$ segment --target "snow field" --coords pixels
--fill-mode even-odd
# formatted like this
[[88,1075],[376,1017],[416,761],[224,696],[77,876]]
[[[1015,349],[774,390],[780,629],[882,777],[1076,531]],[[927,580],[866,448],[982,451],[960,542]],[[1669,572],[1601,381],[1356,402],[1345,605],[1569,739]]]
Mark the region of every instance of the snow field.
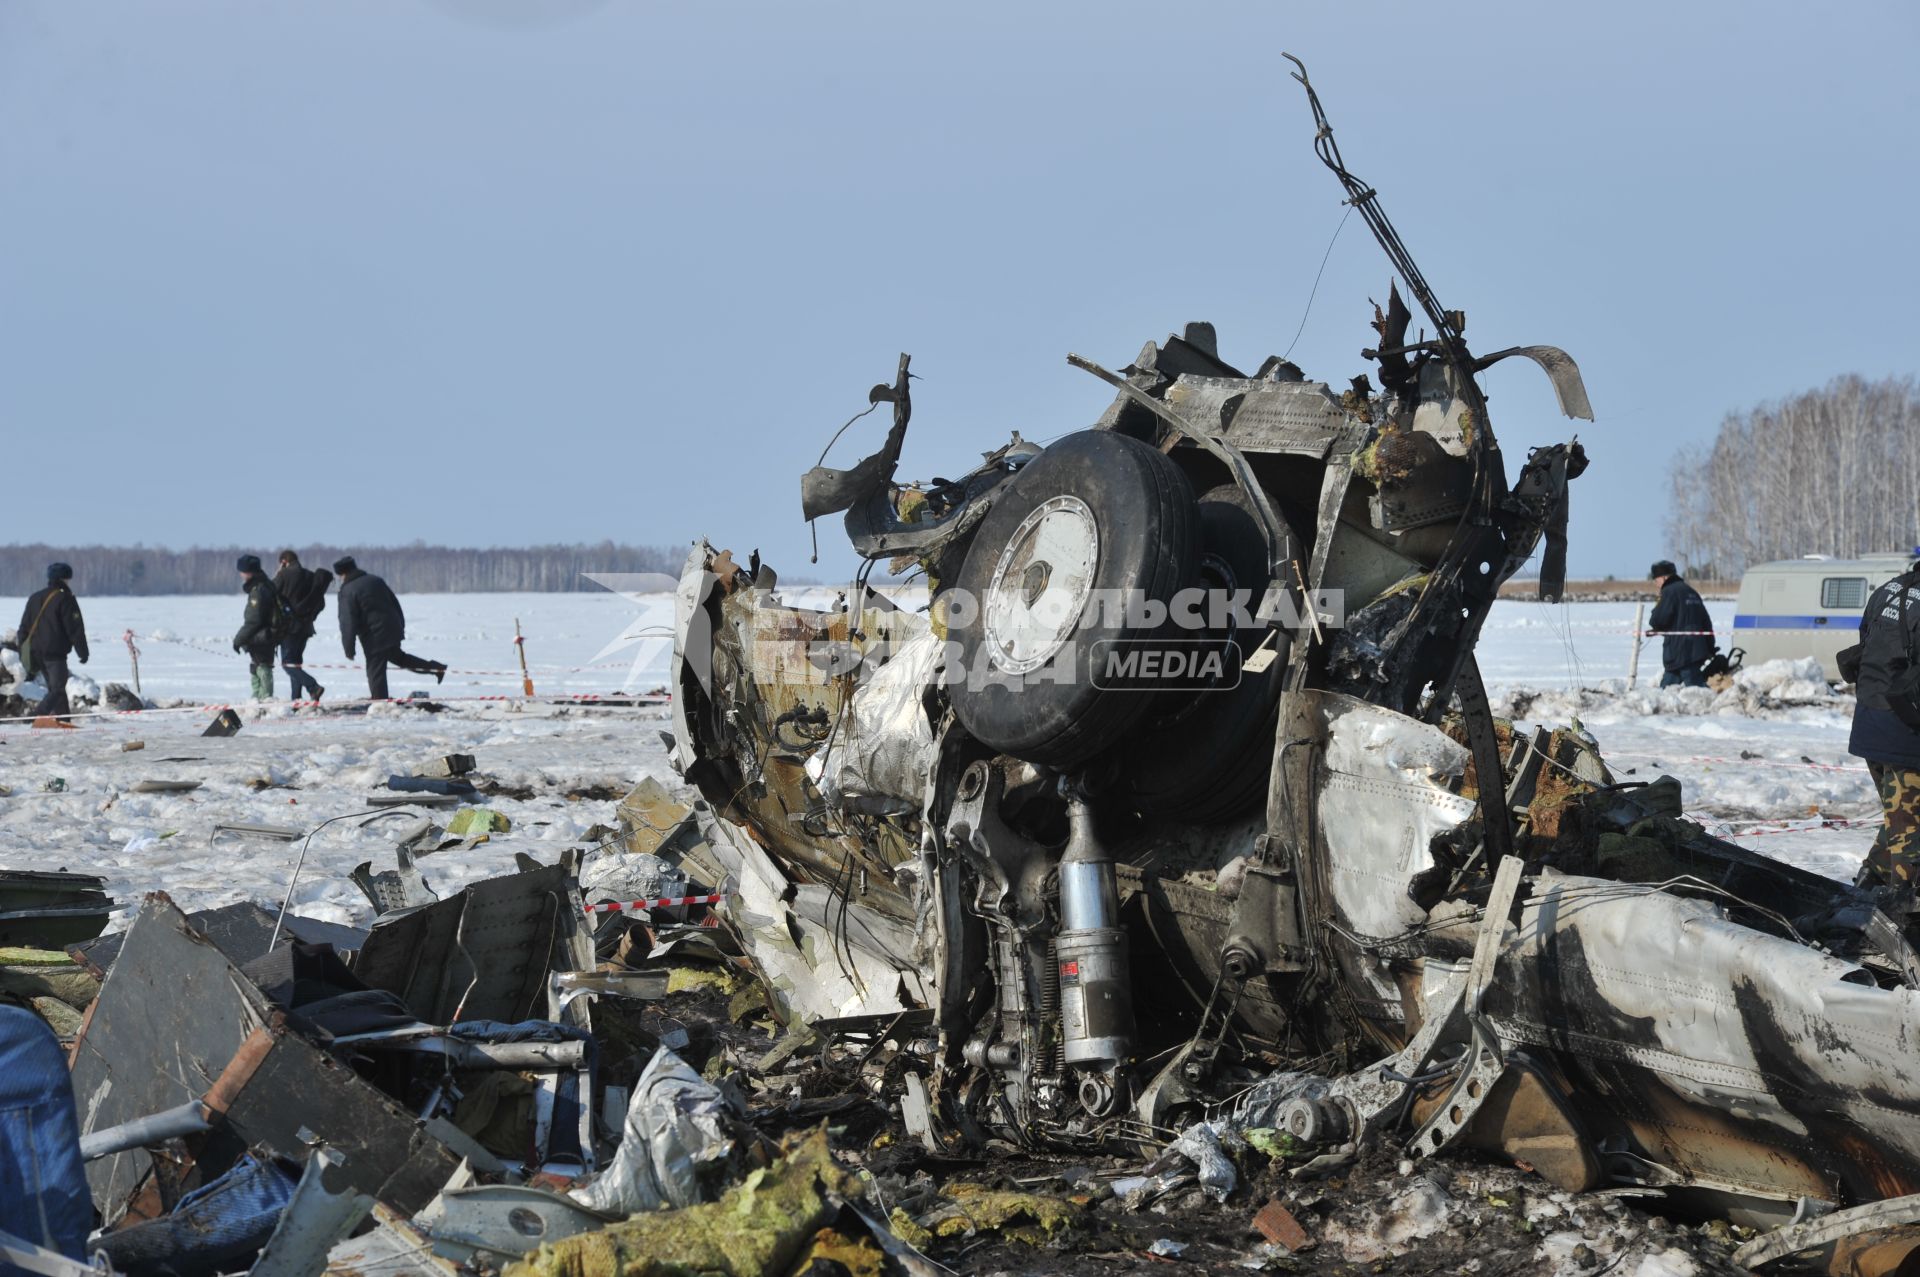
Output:
[[[574,695],[650,689],[667,681],[672,605],[667,595],[451,595],[407,597],[409,651],[454,665],[445,685],[396,672],[395,695],[425,687],[444,713],[396,704],[318,714],[283,702],[241,706],[245,728],[233,738],[202,738],[212,705],[244,696],[247,663],[227,649],[243,603],[232,597],[85,598],[94,660],[77,670],[97,683],[132,681],[123,630],[135,631],[145,695],[174,710],[89,718],[69,732],[0,724],[0,868],[68,869],[105,875],[126,919],[144,892],[164,889],[189,911],[250,898],[278,907],[301,845],[211,832],[214,823],[249,822],[312,828],[322,820],[362,810],[390,775],[408,773],[446,753],[473,753],[486,777],[535,791],[531,800],[483,799],[514,822],[484,846],[425,857],[421,871],[440,894],[512,869],[516,850],[550,863],[597,824],[614,824],[611,798],[567,798],[569,790],[618,795],[649,773],[672,785],[661,740],[666,711],[475,699],[519,694],[512,622],[519,616],[538,693]],[[1612,768],[1625,780],[1673,774],[1684,783],[1689,812],[1737,841],[1834,877],[1851,878],[1874,835],[1873,827],[1794,829],[1818,818],[1877,820],[1878,806],[1862,763],[1846,753],[1851,701],[1826,697],[1798,671],[1776,665],[1749,673],[1733,693],[1658,690],[1658,640],[1643,649],[1640,688],[1625,694],[1633,604],[1499,602],[1480,642],[1480,660],[1500,712],[1544,727],[1576,720],[1598,738]],[[293,899],[299,913],[364,926],[373,911],[345,875],[362,860],[391,869],[397,816],[366,823],[344,818],[315,833]],[[344,664],[330,610],[307,652],[312,664]],[[365,693],[358,670],[315,670],[334,701]],[[202,788],[186,794],[131,793],[141,779],[198,779]],[[787,596],[818,606],[834,592],[810,587]],[[1732,604],[1709,603],[1717,625],[1730,624]],[[6,625],[23,605],[0,599]]]

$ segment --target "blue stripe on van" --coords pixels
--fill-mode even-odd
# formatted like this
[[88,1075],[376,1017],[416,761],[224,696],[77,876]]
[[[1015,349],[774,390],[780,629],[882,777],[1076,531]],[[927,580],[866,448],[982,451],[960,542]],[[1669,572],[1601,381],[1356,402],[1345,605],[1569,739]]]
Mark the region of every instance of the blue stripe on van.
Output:
[[1752,615],[1736,614],[1733,623],[1735,629],[1818,629],[1822,630],[1857,629],[1861,613],[1846,614],[1822,616]]

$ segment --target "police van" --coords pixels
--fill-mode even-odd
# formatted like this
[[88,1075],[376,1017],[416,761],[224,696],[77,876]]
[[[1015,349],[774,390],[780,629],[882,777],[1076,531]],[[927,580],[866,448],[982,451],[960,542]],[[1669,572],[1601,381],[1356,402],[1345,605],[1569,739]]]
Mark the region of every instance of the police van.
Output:
[[1914,556],[1910,553],[1886,553],[1846,559],[1817,556],[1753,565],[1744,574],[1735,608],[1733,645],[1744,649],[1746,665],[1774,659],[1818,657],[1829,681],[1842,682],[1835,655],[1858,640],[1858,629],[1867,599],[1878,586],[1902,573]]

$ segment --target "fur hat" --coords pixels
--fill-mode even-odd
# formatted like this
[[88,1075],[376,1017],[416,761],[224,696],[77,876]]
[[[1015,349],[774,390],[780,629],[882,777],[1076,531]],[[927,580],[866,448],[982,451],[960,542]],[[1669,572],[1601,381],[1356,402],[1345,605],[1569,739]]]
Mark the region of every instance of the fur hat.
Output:
[[70,565],[63,562],[50,563],[47,569],[47,578],[49,582],[72,579],[74,574],[73,569]]
[[253,554],[242,554],[237,561],[237,570],[244,573],[260,572],[262,567],[260,558]]

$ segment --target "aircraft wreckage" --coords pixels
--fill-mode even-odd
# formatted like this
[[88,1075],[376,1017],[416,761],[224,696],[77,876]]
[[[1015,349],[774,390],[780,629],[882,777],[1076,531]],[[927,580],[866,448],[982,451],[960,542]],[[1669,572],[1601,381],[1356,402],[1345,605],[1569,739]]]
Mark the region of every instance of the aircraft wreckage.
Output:
[[1413,315],[1396,289],[1374,314],[1368,373],[1337,390],[1272,357],[1250,374],[1223,361],[1210,326],[1190,325],[1115,373],[1069,356],[1118,392],[1098,423],[1042,449],[1015,437],[964,478],[911,485],[894,477],[912,410],[907,357],[872,397],[894,413],[884,447],[847,471],[817,467],[802,480],[806,517],[840,513],[862,559],[923,570],[932,602],[921,616],[859,583],[828,611],[784,606],[771,567],[697,544],[679,586],[674,698],[675,762],[711,805],[759,959],[799,1017],[883,1016],[921,1064],[906,1082],[909,1123],[936,1146],[1000,1139],[1035,1149],[1166,1141],[1210,1122],[1276,1126],[1332,1167],[1371,1141],[1399,1141],[1415,1159],[1456,1146],[1505,1152],[1567,1190],[1630,1184],[1780,1233],[1788,1249],[1824,1247],[1834,1271],[1888,1271],[1916,1242],[1908,1196],[1920,1188],[1920,963],[1874,896],[1716,839],[1682,816],[1677,781],[1621,781],[1579,727],[1523,732],[1491,715],[1473,650],[1499,586],[1541,549],[1540,594],[1556,598],[1564,576],[1568,488],[1588,462],[1577,441],[1532,450],[1511,479],[1475,374],[1516,354],[1545,369],[1567,416],[1592,419],[1577,365],[1550,345],[1471,354],[1462,313],[1442,308],[1365,183],[1347,170],[1311,85],[1317,150],[1387,253],[1432,334],[1408,338]]

